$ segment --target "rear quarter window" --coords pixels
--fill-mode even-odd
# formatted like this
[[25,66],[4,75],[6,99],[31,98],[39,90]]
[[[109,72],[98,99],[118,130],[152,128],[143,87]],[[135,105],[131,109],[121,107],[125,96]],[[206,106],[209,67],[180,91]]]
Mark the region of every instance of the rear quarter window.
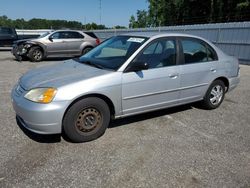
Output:
[[200,39],[184,38],[186,39],[181,39],[181,43],[183,52],[184,60],[185,64],[196,63],[205,62],[214,61],[218,60],[216,52],[207,44],[203,41],[199,40]]
[[97,39],[98,37],[92,32],[84,32],[84,33],[93,38]]
[[13,29],[9,28],[1,28],[0,26],[0,34],[3,35],[10,35],[14,34],[14,33]]

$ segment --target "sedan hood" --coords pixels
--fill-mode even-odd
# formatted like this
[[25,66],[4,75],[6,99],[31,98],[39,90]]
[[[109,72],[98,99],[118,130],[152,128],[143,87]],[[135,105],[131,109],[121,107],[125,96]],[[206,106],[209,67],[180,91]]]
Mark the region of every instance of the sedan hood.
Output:
[[36,39],[23,39],[21,40],[17,40],[13,43],[17,44],[21,44],[24,43],[28,41],[32,41]]
[[81,63],[78,62],[74,60],[67,60],[69,61],[61,62],[51,66],[47,66],[40,68],[35,69],[28,72],[24,75],[21,77],[20,82],[21,85],[25,90],[29,90],[33,88],[42,87],[55,87],[55,88],[76,82],[86,79],[88,79],[110,73],[110,71],[105,70],[94,67]]

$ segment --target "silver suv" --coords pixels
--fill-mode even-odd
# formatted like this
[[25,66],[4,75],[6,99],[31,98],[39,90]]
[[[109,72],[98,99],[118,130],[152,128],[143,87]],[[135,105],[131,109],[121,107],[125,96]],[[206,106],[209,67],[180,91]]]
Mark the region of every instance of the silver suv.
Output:
[[52,32],[48,32],[35,39],[20,40],[14,43],[12,51],[13,55],[19,60],[21,60],[28,57],[31,61],[38,62],[45,58],[50,57],[70,57],[83,55],[99,44],[100,41],[93,32],[87,32],[71,30],[59,30]]

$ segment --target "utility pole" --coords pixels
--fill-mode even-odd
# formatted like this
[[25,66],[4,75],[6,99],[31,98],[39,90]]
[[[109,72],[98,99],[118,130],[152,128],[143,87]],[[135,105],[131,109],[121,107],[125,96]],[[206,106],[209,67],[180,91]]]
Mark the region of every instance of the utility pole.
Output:
[[84,19],[85,31],[86,29],[86,17],[85,15]]
[[99,6],[100,16],[99,14],[100,18],[99,16],[100,21],[99,19],[100,23],[99,22],[100,26],[102,22],[102,13],[101,15],[102,11],[102,4],[101,0],[99,0]]

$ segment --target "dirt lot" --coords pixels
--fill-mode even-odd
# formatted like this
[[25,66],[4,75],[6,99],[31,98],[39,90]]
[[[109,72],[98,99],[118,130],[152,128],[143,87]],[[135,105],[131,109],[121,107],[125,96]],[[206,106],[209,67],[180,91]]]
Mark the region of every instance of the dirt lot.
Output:
[[56,63],[55,60],[45,61],[40,63],[20,62],[15,61],[9,51],[0,51],[0,156],[0,187],[121,187],[244,187],[250,187],[250,66],[241,66],[241,82],[237,89],[227,94],[225,100],[219,109],[208,111],[200,109],[194,105],[187,105],[115,121],[101,138],[91,142],[79,144],[74,144],[64,140],[60,135],[42,136],[29,133],[17,125],[14,112],[11,105],[10,94],[12,88],[22,74],[35,67]]

